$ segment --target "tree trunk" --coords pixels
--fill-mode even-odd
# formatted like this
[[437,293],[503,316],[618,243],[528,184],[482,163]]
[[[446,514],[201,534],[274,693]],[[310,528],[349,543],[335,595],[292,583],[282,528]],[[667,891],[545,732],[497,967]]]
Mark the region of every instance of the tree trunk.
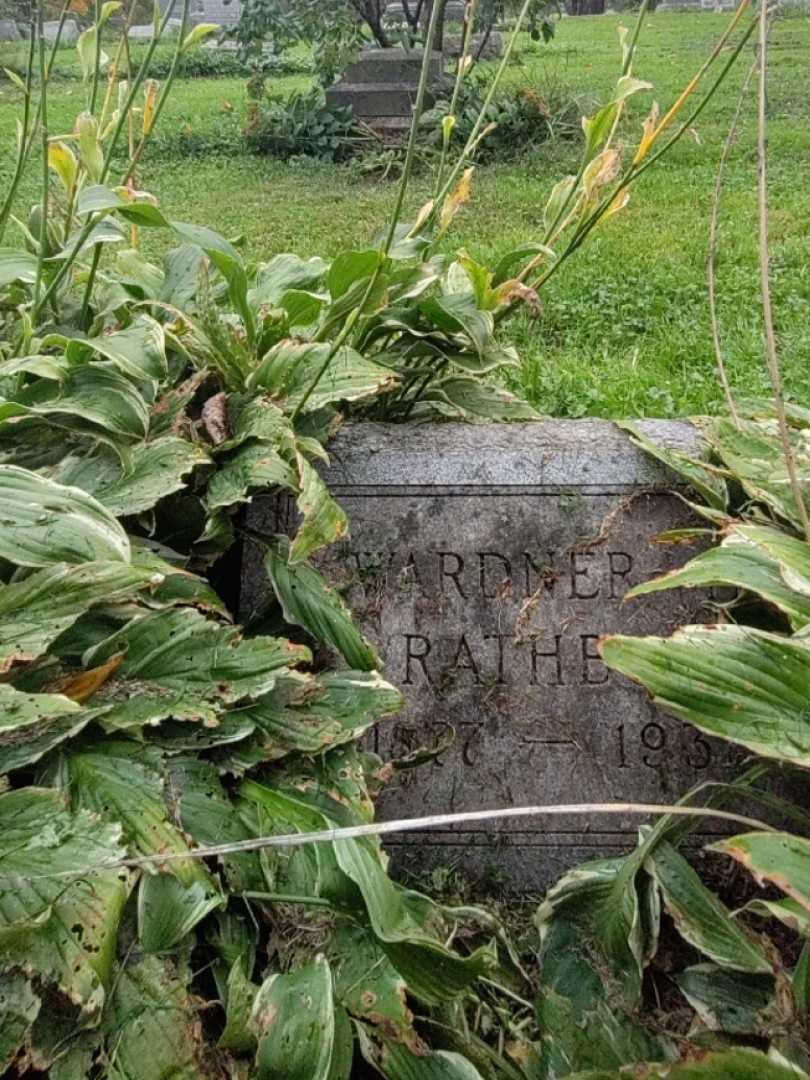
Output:
[[352,0],[352,5],[368,26],[377,44],[382,48],[390,48],[392,44],[385,30],[383,23],[383,10],[381,0]]
[[[431,47],[439,52],[443,49],[444,29],[444,24],[445,20],[444,15],[447,0],[424,0],[424,4],[422,8],[422,26],[426,37],[430,23],[434,4],[440,5],[440,12],[437,25],[435,37]],[[431,43],[426,42],[426,46]]]

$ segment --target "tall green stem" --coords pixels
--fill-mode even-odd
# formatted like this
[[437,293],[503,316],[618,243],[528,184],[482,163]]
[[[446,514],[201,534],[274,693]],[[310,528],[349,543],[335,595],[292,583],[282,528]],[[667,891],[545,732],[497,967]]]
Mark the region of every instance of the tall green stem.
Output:
[[[22,126],[19,138],[19,143],[16,163],[9,190],[0,209],[0,241],[1,243],[5,229],[28,156],[30,150],[29,131],[29,126],[31,118],[31,105],[33,82],[33,75],[37,37],[35,17],[31,17],[30,36],[26,76]],[[37,119],[35,116],[33,128],[36,128]]]
[[[453,127],[456,121],[456,112],[461,89],[467,70],[467,62],[469,57],[478,0],[470,0],[466,13],[467,19],[465,26],[463,45],[459,59],[455,82],[447,119],[452,118]],[[452,128],[444,127],[441,157],[436,178],[435,195],[436,199],[441,188],[452,136]]]
[[95,19],[96,35],[93,79],[89,104],[89,110],[91,114],[95,113],[98,93],[100,76],[101,51],[101,16],[102,4],[101,0],[95,0],[95,11],[94,15]]
[[387,236],[383,251],[387,255],[393,245],[412,173],[421,118],[424,110],[424,106],[430,75],[433,45],[443,6],[439,1],[433,3],[426,37],[425,48],[410,131],[403,171]]
[[44,0],[39,0],[37,21],[40,86],[40,122],[42,157],[42,176],[41,211],[36,278],[34,288],[34,306],[37,307],[42,289],[45,254],[48,240],[48,218],[50,195],[49,141],[47,102],[48,78],[46,63],[44,28]]
[[[119,137],[127,120],[129,112],[144,80],[156,48],[163,36],[175,6],[176,0],[172,0],[167,9],[158,31],[151,41],[142,65],[139,69],[125,103],[121,110],[105,159],[100,178],[101,183],[105,182],[111,167],[113,154]],[[58,272],[54,277],[40,303],[34,305],[33,318],[35,322],[43,307],[54,294],[72,268],[98,220],[98,216],[90,214],[80,234],[72,251],[64,260]]]
[[152,132],[156,127],[175,80],[180,59],[183,53],[183,45],[186,35],[190,6],[190,0],[184,0],[179,36],[169,72],[156,104],[153,117],[148,131],[144,131],[137,147],[131,157],[128,169],[122,178],[121,184],[127,184],[134,173],[144,149]]
[[[671,138],[656,152],[630,168],[586,220],[582,222],[557,260],[538,278],[530,284],[533,289],[538,290],[556,273],[567,259],[580,247],[592,230],[602,219],[619,194],[638,180],[643,173],[662,157],[691,129],[702,112],[708,105],[757,27],[756,17],[749,25],[702,100]],[[496,322],[500,322],[515,310],[518,301],[514,300],[495,314]]]
[[485,98],[467,141],[447,179],[439,189],[431,211],[420,225],[420,232],[424,230],[434,219],[445,198],[454,187],[464,167],[477,144],[495,94],[514,50],[518,36],[533,0],[524,0],[514,28],[510,36],[498,69]]
[[385,241],[379,253],[378,262],[359,303],[349,314],[342,329],[333,342],[324,360],[292,414],[292,423],[296,420],[325,374],[338,351],[348,340],[375,289],[387,257],[394,242],[413,168],[420,121],[423,112],[430,72],[432,48],[442,6],[436,2],[433,6],[427,32],[423,58],[403,172]]

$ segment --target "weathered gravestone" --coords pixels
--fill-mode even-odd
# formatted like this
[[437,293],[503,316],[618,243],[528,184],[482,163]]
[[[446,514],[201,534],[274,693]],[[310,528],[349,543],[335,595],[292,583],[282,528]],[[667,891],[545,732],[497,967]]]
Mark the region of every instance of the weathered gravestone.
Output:
[[[355,116],[368,124],[386,141],[394,142],[404,138],[410,128],[413,105],[416,98],[423,58],[423,52],[392,48],[388,49],[368,49],[361,52],[357,60],[347,68],[340,82],[328,89],[326,93],[327,102],[332,106],[352,108]],[[430,58],[430,83],[435,83],[441,78],[443,69],[442,54],[437,52]],[[434,98],[429,94],[427,100],[428,107],[433,104]]]
[[22,35],[15,21],[5,19],[0,19],[0,42],[4,43],[22,41]]
[[[377,805],[381,819],[532,804],[623,801],[672,802],[701,780],[726,774],[736,759],[728,745],[707,740],[694,729],[656,711],[643,690],[606,668],[598,656],[598,637],[609,632],[668,634],[681,624],[705,619],[705,594],[679,590],[622,603],[627,588],[686,561],[695,549],[655,542],[658,533],[693,521],[685,504],[669,491],[674,479],[607,421],[552,421],[522,425],[356,426],[343,430],[330,446],[329,487],[348,515],[352,539],[321,556],[320,567],[343,591],[365,633],[377,644],[385,660],[385,676],[404,691],[407,708],[376,731],[373,745],[385,760],[402,758],[455,732],[455,741],[429,765],[396,772]],[[521,820],[403,834],[386,841],[399,870],[456,865],[475,878],[494,870],[514,889],[535,890],[580,860],[618,854],[634,844],[639,817],[596,816]],[[293,527],[294,502],[269,496],[254,500],[250,525],[268,535]],[[697,434],[685,423],[643,422],[638,426],[659,443],[699,453]],[[243,595],[247,615],[267,595],[259,552],[247,551]]]
[[[61,29],[60,43],[65,46],[74,44],[78,40],[80,33],[79,27],[76,21],[72,19],[66,19]],[[60,33],[60,22],[58,21],[47,21],[43,23],[43,34],[45,41],[49,44],[54,43]]]

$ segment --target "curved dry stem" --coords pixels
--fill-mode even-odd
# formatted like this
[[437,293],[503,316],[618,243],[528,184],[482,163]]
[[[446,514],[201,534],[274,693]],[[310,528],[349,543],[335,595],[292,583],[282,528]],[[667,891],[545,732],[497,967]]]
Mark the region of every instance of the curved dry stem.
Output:
[[761,288],[768,368],[777,414],[780,437],[783,447],[785,462],[793,496],[806,540],[810,543],[810,521],[798,472],[785,409],[784,389],[777,349],[770,284],[770,259],[768,218],[767,125],[767,87],[768,43],[771,13],[766,0],[762,0],[759,22],[759,90],[758,113],[758,198],[759,220],[759,253]]

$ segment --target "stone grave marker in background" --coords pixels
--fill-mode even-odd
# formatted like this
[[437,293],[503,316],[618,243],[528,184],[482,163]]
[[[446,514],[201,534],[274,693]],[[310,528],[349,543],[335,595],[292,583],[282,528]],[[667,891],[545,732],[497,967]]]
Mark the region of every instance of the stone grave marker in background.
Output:
[[[329,88],[325,94],[330,105],[351,107],[356,117],[366,122],[387,142],[401,141],[407,134],[411,124],[412,108],[416,98],[423,56],[421,51],[406,52],[403,48],[369,49],[362,51],[357,60],[348,67],[339,83]],[[441,78],[443,67],[442,53],[435,53],[431,61],[431,75],[434,83]],[[429,96],[428,107],[433,104],[433,98]]]
[[[679,624],[706,619],[705,594],[678,590],[622,603],[627,588],[686,561],[696,550],[655,542],[659,532],[690,523],[690,512],[670,489],[674,479],[607,421],[554,421],[515,425],[365,425],[345,428],[330,446],[329,487],[348,515],[352,538],[319,556],[320,569],[343,591],[359,622],[385,658],[385,676],[405,693],[406,709],[377,728],[373,745],[386,761],[456,738],[431,764],[397,772],[377,804],[381,819],[532,804],[619,801],[672,802],[701,780],[726,775],[736,759],[728,745],[707,740],[692,727],[657,712],[642,689],[604,667],[598,652],[598,636],[611,632],[670,634]],[[578,861],[617,854],[634,845],[639,818],[628,815],[519,820],[405,834],[386,840],[398,871],[454,865],[478,880],[493,872],[514,890],[537,890]],[[293,528],[294,502],[287,497],[262,496],[250,508],[250,526],[269,535]],[[659,443],[699,453],[697,433],[685,422],[643,422],[638,426]],[[252,547],[246,553],[243,583],[244,617],[268,595],[260,554]]]

